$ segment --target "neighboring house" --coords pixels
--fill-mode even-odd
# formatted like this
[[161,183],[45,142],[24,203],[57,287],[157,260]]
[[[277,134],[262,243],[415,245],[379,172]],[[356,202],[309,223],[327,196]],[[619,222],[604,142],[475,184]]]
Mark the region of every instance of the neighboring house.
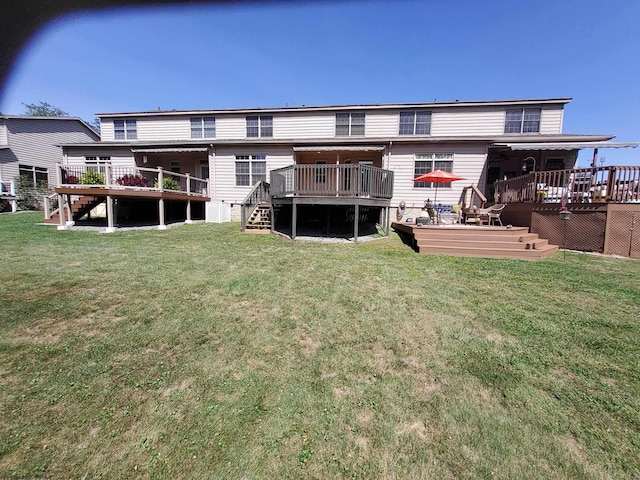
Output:
[[72,117],[49,117],[0,115],[0,180],[2,184],[2,192],[6,197],[16,177],[23,176],[28,178],[35,183],[43,182],[53,186],[56,182],[54,165],[63,161],[62,150],[59,145],[63,143],[76,142],[93,142],[99,140],[99,135],[81,119]]
[[[232,218],[238,219],[242,212],[240,206],[257,182],[269,182],[273,171],[292,166],[300,167],[295,176],[286,178],[297,184],[287,190],[294,196],[303,171],[308,172],[307,183],[327,186],[328,196],[349,190],[354,180],[345,166],[370,166],[392,172],[392,198],[387,199],[386,207],[396,207],[401,200],[408,206],[422,206],[427,198],[434,198],[435,184],[412,181],[415,177],[435,169],[451,171],[466,180],[438,186],[438,202],[459,203],[464,186],[475,184],[492,200],[494,180],[514,177],[530,171],[574,168],[579,149],[623,145],[611,143],[612,135],[566,134],[562,132],[564,108],[571,98],[546,98],[542,99],[325,106],[177,111],[158,111],[98,114],[101,126],[101,142],[63,142],[64,164],[125,171],[132,168],[158,168],[209,180],[207,213],[222,205],[229,205]],[[278,175],[274,178],[284,182],[286,177]]]

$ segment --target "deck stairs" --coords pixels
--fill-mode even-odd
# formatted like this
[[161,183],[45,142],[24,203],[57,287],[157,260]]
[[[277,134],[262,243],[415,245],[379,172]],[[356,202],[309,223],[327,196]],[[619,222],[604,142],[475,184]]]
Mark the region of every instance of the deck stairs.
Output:
[[245,227],[245,233],[260,234],[267,234],[271,232],[272,223],[271,214],[271,204],[267,202],[262,202],[257,205],[247,220]]
[[[96,197],[88,195],[84,195],[71,203],[71,213],[74,221],[78,221],[92,210],[105,201],[105,197]],[[45,218],[43,223],[58,224],[60,220],[59,213],[59,209],[56,209],[49,219]]]
[[418,227],[414,224],[400,222],[391,224],[395,230],[409,238],[414,249],[420,254],[428,254],[490,258],[505,258],[529,260],[540,260],[557,252],[559,247],[548,243],[547,239],[542,239],[536,234],[529,232],[527,227],[469,226],[470,225],[424,226]]

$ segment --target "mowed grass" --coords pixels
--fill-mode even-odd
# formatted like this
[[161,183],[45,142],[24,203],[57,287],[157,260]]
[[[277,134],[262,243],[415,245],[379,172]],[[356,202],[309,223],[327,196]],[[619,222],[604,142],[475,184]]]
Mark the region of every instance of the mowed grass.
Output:
[[395,237],[357,245],[292,242],[277,236],[243,235],[238,224],[200,224],[163,230],[104,233],[65,231],[37,224],[41,214],[0,215],[0,475],[48,475],[52,478],[238,478],[378,478],[619,479],[640,478],[640,261],[567,253],[539,262],[420,256]]

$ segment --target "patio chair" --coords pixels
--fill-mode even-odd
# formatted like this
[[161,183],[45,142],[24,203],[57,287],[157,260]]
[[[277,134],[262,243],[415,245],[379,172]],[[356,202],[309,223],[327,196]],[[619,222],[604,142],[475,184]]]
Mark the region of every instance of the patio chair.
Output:
[[491,206],[478,211],[481,224],[482,224],[486,221],[488,225],[495,225],[496,219],[500,226],[503,226],[500,216],[502,212],[506,206],[506,204],[495,204]]

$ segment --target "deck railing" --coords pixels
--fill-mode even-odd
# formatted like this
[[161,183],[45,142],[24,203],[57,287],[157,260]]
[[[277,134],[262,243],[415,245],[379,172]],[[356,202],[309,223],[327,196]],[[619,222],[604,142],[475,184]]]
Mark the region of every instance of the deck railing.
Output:
[[204,179],[185,174],[176,173],[164,170],[160,167],[156,168],[134,167],[119,167],[107,165],[62,165],[58,164],[56,169],[57,173],[57,186],[71,188],[86,188],[99,187],[113,189],[157,191],[172,191],[190,194],[196,196],[208,196],[209,188],[209,179]]
[[601,167],[535,172],[505,180],[495,181],[495,203],[576,203],[609,202],[621,203],[640,202],[640,166],[612,166]]
[[270,184],[266,182],[261,181],[256,183],[251,191],[241,203],[241,231],[245,230],[247,220],[257,205],[263,202],[268,202],[270,199]]
[[393,172],[383,169],[367,165],[353,164],[331,165],[319,164],[303,165],[291,165],[271,172],[271,195],[275,197],[298,196],[330,196],[363,197],[389,199],[393,196]]

